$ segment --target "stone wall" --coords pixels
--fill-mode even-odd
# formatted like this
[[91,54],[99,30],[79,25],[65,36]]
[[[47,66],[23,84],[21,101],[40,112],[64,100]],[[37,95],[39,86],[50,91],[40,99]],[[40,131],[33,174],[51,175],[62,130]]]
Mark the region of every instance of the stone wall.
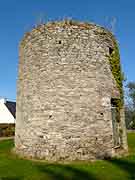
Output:
[[[117,153],[114,148],[113,137],[112,119],[111,114],[111,98],[120,96],[115,80],[110,69],[110,66],[108,58],[110,52],[109,48],[113,49],[114,41],[112,34],[103,28],[92,24],[80,23],[72,23],[69,21],[63,21],[59,22],[53,22],[45,25],[41,25],[30,32],[26,34],[20,45],[20,50],[19,73],[17,92],[17,110],[16,131],[15,144],[17,152],[25,156],[35,158],[42,158],[51,161],[58,161],[62,160],[66,161],[79,160],[87,160],[109,156],[113,156]],[[125,129],[125,126],[123,125],[123,143],[122,148],[127,149]],[[121,118],[122,125],[124,124],[124,118]]]

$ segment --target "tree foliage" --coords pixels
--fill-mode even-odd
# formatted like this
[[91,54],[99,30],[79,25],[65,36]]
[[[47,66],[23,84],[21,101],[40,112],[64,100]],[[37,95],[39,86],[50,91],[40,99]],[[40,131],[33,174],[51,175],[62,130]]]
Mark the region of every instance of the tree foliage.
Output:
[[126,119],[126,124],[128,129],[135,129],[135,82],[129,82],[126,87],[127,87],[127,101],[125,110],[126,114],[125,113],[126,117],[125,115]]

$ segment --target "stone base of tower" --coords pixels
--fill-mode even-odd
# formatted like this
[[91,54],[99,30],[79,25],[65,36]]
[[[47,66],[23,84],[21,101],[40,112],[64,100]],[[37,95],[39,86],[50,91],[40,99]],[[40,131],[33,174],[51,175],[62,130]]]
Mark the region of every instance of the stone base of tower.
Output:
[[[62,142],[58,145],[49,143],[45,145],[43,140],[38,141],[40,142],[39,143],[31,144],[29,146],[24,143],[25,144],[18,144],[16,143],[15,153],[22,157],[24,157],[30,159],[36,159],[43,160],[51,162],[62,162],[81,161],[89,161],[99,159],[106,159],[114,157],[119,157],[127,154],[127,150],[122,148],[115,148],[117,149],[112,148],[109,141],[104,144],[102,144],[102,142],[95,141],[95,139],[83,139],[78,141],[74,139],[70,140],[69,140],[65,143]],[[31,141],[34,142],[34,141],[35,140]]]

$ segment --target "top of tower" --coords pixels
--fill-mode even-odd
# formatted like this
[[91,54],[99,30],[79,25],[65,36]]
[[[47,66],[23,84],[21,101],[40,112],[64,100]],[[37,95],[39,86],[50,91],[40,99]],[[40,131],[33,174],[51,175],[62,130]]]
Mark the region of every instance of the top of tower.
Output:
[[64,19],[66,20],[58,21],[52,21],[48,22],[45,24],[41,24],[34,27],[31,32],[26,32],[21,42],[21,44],[22,44],[26,43],[24,42],[30,39],[35,35],[33,34],[40,34],[47,30],[50,31],[56,30],[60,32],[61,32],[66,29],[69,29],[76,30],[74,29],[78,30],[76,29],[83,30],[93,30],[93,31],[95,34],[96,35],[108,37],[109,39],[113,40],[114,43],[115,39],[115,38],[113,34],[107,29],[99,25],[92,23],[86,22],[82,22],[74,20],[68,19]]

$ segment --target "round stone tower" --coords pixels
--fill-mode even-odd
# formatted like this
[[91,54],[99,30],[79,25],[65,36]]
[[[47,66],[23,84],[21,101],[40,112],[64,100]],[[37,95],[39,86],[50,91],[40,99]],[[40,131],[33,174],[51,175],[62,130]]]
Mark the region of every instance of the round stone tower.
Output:
[[122,83],[118,50],[117,44],[113,36],[110,32],[99,26],[92,24],[70,21],[52,22],[41,25],[34,29],[30,33],[26,33],[24,38],[21,42],[20,49],[19,74],[17,92],[17,117],[16,122],[15,145],[16,152],[27,157],[43,159],[50,161],[61,161],[88,160],[98,158],[111,157],[127,151],[126,133],[125,128],[122,94]]

